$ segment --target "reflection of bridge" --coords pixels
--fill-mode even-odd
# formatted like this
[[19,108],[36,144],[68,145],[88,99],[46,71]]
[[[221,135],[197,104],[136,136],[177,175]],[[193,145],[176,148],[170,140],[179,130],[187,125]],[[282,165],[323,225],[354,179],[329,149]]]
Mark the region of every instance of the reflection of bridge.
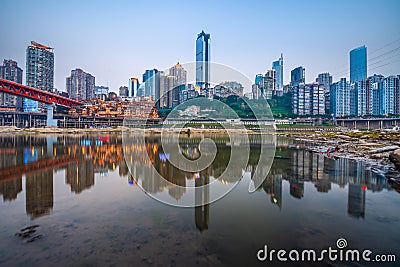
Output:
[[1,182],[15,179],[20,178],[23,174],[28,175],[26,174],[40,173],[48,169],[53,169],[64,166],[71,162],[76,161],[76,158],[72,158],[68,155],[64,155],[59,157],[51,158],[43,158],[37,161],[30,163],[22,165],[17,166],[13,166],[0,169],[0,180]]
[[10,81],[2,79],[0,79],[0,92],[1,92],[26,98],[47,104],[47,126],[55,126],[57,125],[53,118],[53,105],[60,105],[66,107],[70,107],[82,104],[80,102],[55,94],[45,91],[34,88]]

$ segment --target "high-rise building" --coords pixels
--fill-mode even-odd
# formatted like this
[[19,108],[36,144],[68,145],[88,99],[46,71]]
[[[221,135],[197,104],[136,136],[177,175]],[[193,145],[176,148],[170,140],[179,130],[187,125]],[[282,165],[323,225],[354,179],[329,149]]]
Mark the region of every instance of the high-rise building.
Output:
[[261,94],[263,95],[265,99],[271,99],[273,94],[274,89],[273,88],[274,83],[273,82],[273,78],[269,76],[267,74],[263,76],[262,82],[260,90],[261,88]]
[[305,83],[305,68],[301,66],[299,66],[291,71],[291,85],[297,85],[301,83]]
[[382,112],[381,111],[382,91],[382,83],[384,79],[384,75],[379,75],[375,74],[372,76],[368,77],[369,84],[370,88],[370,107],[369,107],[371,116],[372,115],[379,115],[384,113]]
[[83,100],[87,101],[95,98],[95,77],[90,74],[82,70],[83,69],[76,69],[71,71],[71,76],[66,78],[66,89],[70,99],[74,99],[79,101]]
[[365,78],[356,82],[354,85],[355,96],[350,98],[352,103],[354,101],[355,110],[351,113],[358,116],[369,114],[371,114],[371,94],[370,83],[369,79]]
[[272,63],[272,69],[274,69],[276,73],[276,90],[280,90],[283,89],[283,55],[282,52],[280,58]]
[[275,92],[277,88],[277,80],[276,71],[273,69],[269,70],[267,70],[265,76],[272,78],[273,83],[272,87],[273,93],[274,96],[275,94]]
[[319,84],[324,86],[325,102],[325,112],[328,113],[330,108],[330,87],[332,83],[332,75],[331,77],[330,73],[320,73],[316,79],[316,82]]
[[331,77],[330,73],[320,73],[316,79],[316,82],[319,84],[324,85],[325,91],[325,92],[329,92],[331,84],[332,84],[332,75]]
[[179,62],[169,69],[169,75],[175,77],[175,86],[184,85],[186,84],[187,80],[187,72]]
[[363,79],[367,78],[367,49],[364,45],[354,49],[350,51],[350,83],[354,83]]
[[293,113],[297,115],[325,115],[325,103],[324,86],[318,83],[308,84],[301,83],[293,86],[292,102],[293,108]]
[[143,75],[144,91],[144,96],[151,97],[153,97],[151,98],[156,101],[160,98],[159,91],[159,75],[155,75],[159,72],[156,68],[151,70],[145,70],[145,72]]
[[261,74],[257,74],[255,78],[255,84],[259,84],[263,78],[263,75]]
[[345,79],[347,78],[341,78],[340,81],[336,82],[331,85],[330,93],[330,97],[331,111],[334,116],[345,116],[350,115],[350,83]]
[[119,96],[122,97],[129,97],[129,90],[127,86],[120,86],[119,89]]
[[130,78],[129,81],[128,89],[129,91],[129,96],[132,97],[140,96],[142,95],[138,95],[138,90],[140,85],[139,83],[139,79],[137,78]]
[[210,34],[206,34],[203,30],[197,37],[196,42],[196,85],[200,86],[206,94],[209,86],[210,74]]
[[[31,41],[31,45],[29,45],[26,51],[26,85],[37,89],[46,91],[51,92],[54,86],[54,57],[53,48]],[[26,112],[38,112],[38,102],[36,101],[24,98],[23,103],[23,110]]]
[[[18,66],[17,62],[10,59],[8,60],[4,59],[3,64],[0,68],[0,78],[22,84],[22,76],[23,72],[21,68],[19,67]],[[22,109],[22,98],[17,96],[15,96],[5,93],[0,93],[0,106],[9,107],[14,107],[18,109]]]
[[399,96],[400,92],[399,85],[399,77],[393,75],[385,78],[382,83],[382,91],[381,112],[383,114],[399,114]]
[[156,104],[161,108],[171,108],[178,104],[179,104],[179,95],[178,86],[175,86],[176,78],[176,77],[171,75],[167,75],[163,72],[159,72],[160,90],[160,95],[159,102]]

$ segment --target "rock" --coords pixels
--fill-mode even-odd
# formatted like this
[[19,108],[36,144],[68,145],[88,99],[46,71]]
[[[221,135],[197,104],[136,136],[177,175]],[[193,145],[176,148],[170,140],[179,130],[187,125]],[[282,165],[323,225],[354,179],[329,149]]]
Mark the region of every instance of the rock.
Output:
[[396,149],[396,150],[390,153],[389,156],[389,160],[395,165],[396,169],[400,170],[400,149]]
[[386,152],[392,151],[394,150],[398,150],[399,148],[399,146],[387,146],[380,148],[370,151],[371,154]]

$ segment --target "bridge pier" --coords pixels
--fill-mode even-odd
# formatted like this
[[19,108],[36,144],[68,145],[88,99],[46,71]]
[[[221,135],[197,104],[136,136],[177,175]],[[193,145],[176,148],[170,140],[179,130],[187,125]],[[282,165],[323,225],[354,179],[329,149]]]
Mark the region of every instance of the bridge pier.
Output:
[[55,127],[57,126],[57,120],[53,119],[53,108],[54,104],[46,104],[47,115],[46,126],[50,126]]

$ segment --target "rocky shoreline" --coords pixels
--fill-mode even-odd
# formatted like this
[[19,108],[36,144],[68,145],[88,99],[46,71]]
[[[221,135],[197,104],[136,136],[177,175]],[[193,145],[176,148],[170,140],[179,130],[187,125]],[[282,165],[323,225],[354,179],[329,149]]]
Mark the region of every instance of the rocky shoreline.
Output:
[[365,161],[377,172],[385,176],[396,190],[400,192],[400,131],[375,130],[367,132],[354,131],[328,132],[292,133],[284,133],[285,136],[307,143],[308,149],[318,152],[318,149],[325,148],[333,148],[334,152],[326,154],[332,157],[338,157]]

